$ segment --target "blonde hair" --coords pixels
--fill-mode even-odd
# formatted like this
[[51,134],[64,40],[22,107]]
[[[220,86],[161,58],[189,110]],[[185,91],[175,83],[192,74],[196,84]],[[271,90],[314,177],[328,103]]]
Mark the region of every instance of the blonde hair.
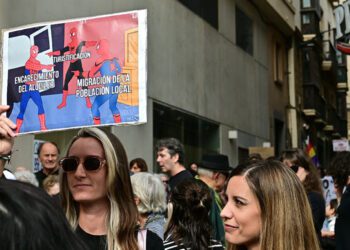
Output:
[[[244,176],[252,193],[257,197],[261,211],[262,226],[260,236],[260,250],[278,249],[289,250],[316,250],[320,249],[314,225],[310,206],[303,185],[292,170],[285,167],[280,161],[260,161],[253,163],[239,166],[234,170],[230,177],[235,176]],[[227,248],[231,250],[247,249],[243,246],[231,245]]]
[[[80,138],[94,138],[100,142],[103,148],[105,156],[107,169],[107,177],[106,181],[107,191],[107,195],[109,202],[109,211],[106,220],[108,250],[122,249],[123,250],[137,250],[138,248],[136,236],[138,213],[135,203],[134,204],[132,189],[129,174],[128,162],[126,153],[124,147],[116,136],[108,131],[95,128],[84,128],[79,130],[77,135],[73,138],[68,147],[66,154],[67,157],[72,144]],[[67,218],[71,225],[76,228],[78,224],[79,209],[79,205],[73,198],[68,188],[67,175],[61,169],[60,176],[60,180],[62,205]]]

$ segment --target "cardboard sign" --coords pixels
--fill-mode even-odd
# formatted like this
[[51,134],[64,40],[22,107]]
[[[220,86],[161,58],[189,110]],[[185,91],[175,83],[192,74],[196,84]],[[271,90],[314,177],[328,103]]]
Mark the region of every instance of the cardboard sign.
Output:
[[274,147],[249,147],[249,155],[256,153],[260,154],[263,159],[270,158],[268,157],[273,157],[274,155]]
[[146,54],[147,14],[146,10],[64,21],[35,24],[3,31],[2,52],[2,104],[10,105],[10,110],[7,115],[17,126],[17,132],[22,133],[35,132],[87,126],[94,126],[112,124],[138,124],[147,122],[146,105]]
[[349,141],[346,139],[342,139],[340,140],[334,140],[332,141],[333,145],[333,150],[334,152],[349,151]]

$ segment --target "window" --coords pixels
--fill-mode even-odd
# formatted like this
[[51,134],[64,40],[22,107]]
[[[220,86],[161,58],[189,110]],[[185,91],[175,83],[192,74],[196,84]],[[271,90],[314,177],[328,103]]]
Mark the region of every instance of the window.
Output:
[[[192,162],[196,162],[200,161],[203,154],[210,153],[218,153],[220,145],[219,140],[219,125],[215,123],[203,119],[157,103],[153,103],[153,116],[154,128],[153,126],[154,144],[161,138],[173,137],[179,139],[183,144],[185,148],[185,165],[187,166]],[[157,165],[154,159],[154,166],[158,166]]]
[[249,150],[246,148],[239,147],[238,150],[238,158],[239,164],[241,164],[246,163],[249,158]]
[[180,4],[181,3],[193,12],[202,18],[207,22],[213,27],[218,30],[218,0],[179,0]]
[[302,24],[310,24],[311,23],[311,19],[309,14],[302,14]]
[[337,50],[336,51],[336,56],[338,64],[344,64],[344,60],[345,62],[344,57],[342,53],[343,52],[341,52]]
[[245,51],[250,54],[253,55],[253,24],[252,19],[251,19],[242,11],[236,6],[236,44]]
[[310,8],[311,6],[311,0],[304,0],[302,1],[303,7],[304,8]]
[[310,58],[310,55],[308,51],[303,51],[303,81],[305,82],[309,82],[311,81],[311,77],[310,60],[311,62]]
[[274,143],[275,155],[280,155],[282,151],[283,146],[284,130],[284,122],[278,119],[274,119]]

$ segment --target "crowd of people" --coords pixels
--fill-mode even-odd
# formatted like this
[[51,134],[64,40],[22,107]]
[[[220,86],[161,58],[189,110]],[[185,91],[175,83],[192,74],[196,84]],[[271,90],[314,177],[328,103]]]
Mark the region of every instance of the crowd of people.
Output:
[[[43,142],[37,150],[43,169],[35,173],[24,167],[18,167],[13,175],[4,169],[5,164],[10,158],[17,126],[4,116],[0,116],[0,234],[1,246],[5,249],[65,249],[112,250],[163,249],[170,250],[191,249],[195,250],[210,249],[265,250],[275,249],[288,250],[346,250],[350,249],[350,198],[350,152],[343,152],[335,156],[327,171],[334,179],[338,197],[326,204],[318,171],[302,149],[286,149],[278,159],[263,159],[258,155],[253,155],[245,162],[235,167],[230,166],[228,156],[221,154],[204,154],[200,161],[185,167],[185,149],[179,139],[167,138],[159,140],[155,147],[156,161],[162,174],[151,173],[146,161],[140,157],[129,161],[123,143],[106,128],[81,128],[62,156],[55,142]],[[6,112],[8,106],[0,106],[0,113]]]

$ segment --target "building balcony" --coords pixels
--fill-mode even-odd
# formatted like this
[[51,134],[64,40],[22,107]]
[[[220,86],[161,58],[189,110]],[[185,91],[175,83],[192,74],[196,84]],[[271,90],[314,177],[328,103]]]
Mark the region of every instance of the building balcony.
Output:
[[318,35],[320,31],[319,22],[321,18],[322,14],[322,12],[319,0],[311,0],[305,1],[307,0],[302,0],[301,9],[300,11],[301,13],[302,35],[312,35],[316,36],[317,33]]
[[347,91],[345,90],[340,90],[338,89],[336,93],[336,107],[337,113],[340,118],[340,119],[347,120],[347,113],[348,115],[347,106]]
[[321,69],[322,61],[321,54],[317,48],[315,47],[311,47],[307,46],[302,49],[303,59],[303,85],[312,85],[316,86],[319,90],[320,87],[321,77]]
[[338,66],[345,66],[346,68],[347,64],[347,56],[346,54],[341,52],[338,50],[336,50],[336,55]]
[[348,88],[347,83],[348,79],[347,74],[347,55],[337,50],[336,51],[336,58],[338,67],[337,68],[337,89],[342,89],[347,90]]
[[348,88],[347,83],[348,79],[347,74],[347,69],[346,65],[344,66],[338,66],[336,70],[337,74],[337,89],[343,89],[347,90]]
[[347,121],[346,119],[342,119],[337,113],[335,109],[331,105],[327,105],[327,113],[326,117],[327,122],[324,128],[323,127],[324,131],[329,132],[335,137],[346,137],[347,139]]
[[337,118],[338,117],[336,111],[332,106],[328,104],[326,110],[326,124],[324,128],[324,131],[334,133],[336,132]]
[[303,112],[305,116],[312,118],[316,121],[314,122],[322,123],[326,124],[325,115],[326,111],[326,107],[324,99],[320,96],[320,95],[318,90],[319,89],[312,85],[305,85],[303,86],[304,96],[304,105]]
[[331,72],[334,76],[336,76],[337,60],[336,54],[336,50],[330,40],[324,40],[323,43],[323,51],[322,66],[322,70]]
[[347,82],[347,68],[343,66],[339,66],[338,68],[337,66],[337,82]]
[[303,36],[303,40],[306,41],[313,39],[320,33],[320,28],[319,23],[320,19],[318,18],[317,14],[311,11],[312,12],[308,11],[304,12],[301,12],[301,19],[302,17],[301,24],[302,24],[301,29]]
[[322,10],[321,8],[320,1],[318,0],[301,0],[301,12],[306,11],[312,11],[316,13],[319,19],[322,15]]

